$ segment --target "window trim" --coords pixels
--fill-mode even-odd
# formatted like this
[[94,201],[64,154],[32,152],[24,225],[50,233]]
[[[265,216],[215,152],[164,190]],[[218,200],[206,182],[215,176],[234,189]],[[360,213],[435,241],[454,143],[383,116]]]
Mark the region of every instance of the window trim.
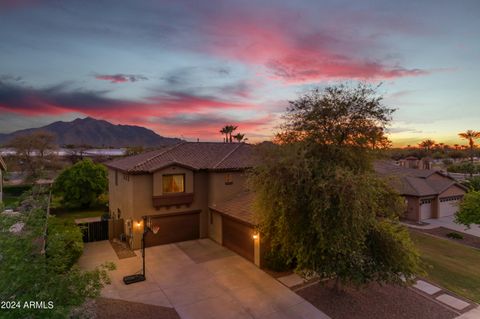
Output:
[[[170,174],[162,174],[162,193],[163,195],[174,194],[182,194],[186,193],[186,187],[187,189],[186,180],[186,174],[184,173],[174,173]],[[183,176],[183,191],[181,192],[165,192],[164,189],[164,177],[168,177],[166,176]]]

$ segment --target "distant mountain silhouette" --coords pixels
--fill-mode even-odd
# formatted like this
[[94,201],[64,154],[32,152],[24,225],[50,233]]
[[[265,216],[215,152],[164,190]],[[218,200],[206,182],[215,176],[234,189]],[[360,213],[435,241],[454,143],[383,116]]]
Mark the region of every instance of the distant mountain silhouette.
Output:
[[104,120],[99,120],[89,117],[82,119],[78,118],[70,122],[58,121],[42,127],[20,130],[7,134],[0,134],[0,145],[6,145],[14,136],[29,134],[39,131],[44,131],[49,132],[55,135],[59,146],[70,144],[77,145],[89,145],[95,147],[130,147],[134,146],[153,147],[175,144],[182,141],[180,139],[163,137],[144,127],[128,125],[115,125]]

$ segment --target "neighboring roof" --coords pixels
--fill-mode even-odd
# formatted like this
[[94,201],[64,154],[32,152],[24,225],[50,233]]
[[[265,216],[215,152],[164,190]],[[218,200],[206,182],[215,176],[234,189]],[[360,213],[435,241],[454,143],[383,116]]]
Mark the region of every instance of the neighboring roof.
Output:
[[0,170],[2,170],[6,171],[7,169],[7,167],[4,161],[0,155]]
[[[459,184],[453,179],[438,171],[422,169],[416,169],[401,167],[389,162],[383,161],[374,162],[374,170],[381,175],[394,178],[391,182],[392,186],[402,195],[416,196],[420,197],[438,195],[453,185],[455,185],[465,190],[467,190],[463,185]],[[433,174],[437,174],[443,177],[443,179],[429,179]]]
[[210,206],[211,209],[223,214],[230,216],[234,218],[245,222],[252,225],[255,225],[254,218],[253,210],[254,194],[248,191],[245,191],[240,193],[234,197],[228,200],[218,203],[214,205]]
[[252,146],[244,143],[224,143],[202,142],[186,142],[149,152],[123,158],[106,163],[106,166],[112,168],[131,173],[150,173],[162,168],[174,165],[183,166],[195,170],[234,170],[250,168],[253,166],[252,151]]

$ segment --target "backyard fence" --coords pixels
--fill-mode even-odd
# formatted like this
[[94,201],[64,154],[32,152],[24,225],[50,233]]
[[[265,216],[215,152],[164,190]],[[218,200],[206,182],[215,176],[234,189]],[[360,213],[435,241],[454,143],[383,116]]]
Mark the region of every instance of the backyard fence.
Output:
[[78,224],[81,227],[83,235],[83,242],[91,242],[105,240],[109,239],[109,220],[100,220],[102,221],[97,221]]

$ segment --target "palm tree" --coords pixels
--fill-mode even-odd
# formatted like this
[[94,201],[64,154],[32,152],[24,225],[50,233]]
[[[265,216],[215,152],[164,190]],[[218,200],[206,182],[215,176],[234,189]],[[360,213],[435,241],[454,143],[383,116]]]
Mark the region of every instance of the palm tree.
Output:
[[468,131],[457,134],[460,135],[458,136],[469,141],[470,153],[471,162],[473,165],[474,149],[474,145],[475,139],[476,139],[480,138],[480,132],[471,130],[466,130]]
[[459,144],[455,144],[453,145],[456,151],[457,150],[459,149]]
[[228,128],[228,140],[231,144],[233,142],[232,135],[232,134],[238,127],[239,126],[230,125],[225,126]]
[[[228,126],[223,127],[220,131],[221,135],[222,133],[222,138],[224,142],[228,142]],[[223,134],[225,134],[225,138],[223,138]]]
[[237,133],[239,134],[234,135],[233,137],[236,141],[240,143],[241,142],[244,140],[245,136],[245,134]]
[[435,144],[435,141],[431,140],[432,139],[427,139],[418,144],[420,145],[419,146],[425,149],[427,153],[429,153],[431,149]]

